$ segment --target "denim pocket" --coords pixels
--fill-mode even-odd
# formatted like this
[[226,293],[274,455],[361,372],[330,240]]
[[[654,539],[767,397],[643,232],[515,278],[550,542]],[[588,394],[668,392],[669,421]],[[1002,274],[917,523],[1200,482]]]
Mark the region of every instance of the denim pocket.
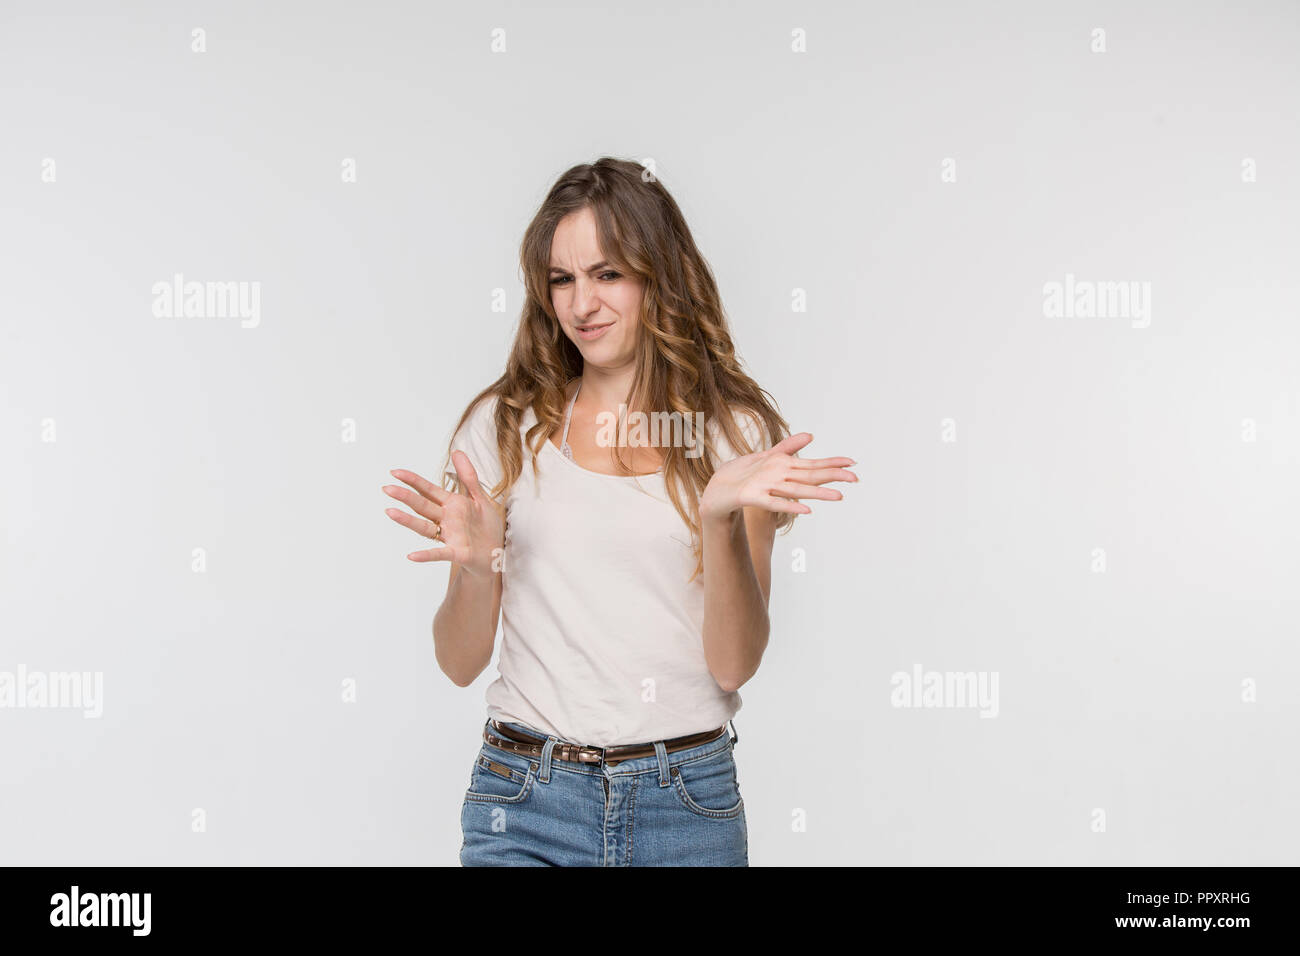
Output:
[[674,787],[683,805],[694,813],[711,818],[728,819],[738,816],[743,812],[743,799],[739,791],[734,760],[730,747],[708,756],[672,766],[670,772]]
[[527,799],[532,790],[538,764],[526,755],[515,754],[492,747],[484,743],[476,759],[471,775],[470,784],[465,795],[466,801],[518,804]]

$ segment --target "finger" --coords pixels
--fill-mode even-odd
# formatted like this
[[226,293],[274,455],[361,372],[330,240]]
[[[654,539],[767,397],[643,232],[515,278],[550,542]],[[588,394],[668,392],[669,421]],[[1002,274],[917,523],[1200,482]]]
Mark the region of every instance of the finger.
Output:
[[776,444],[771,449],[787,454],[792,454],[810,443],[813,439],[812,434],[807,432],[801,432],[786,437]]
[[385,512],[391,519],[425,537],[432,539],[441,531],[440,524],[420,518],[413,517],[397,508],[388,508]]
[[793,498],[810,498],[824,500],[840,500],[843,496],[842,492],[835,489],[827,489],[791,481],[777,483],[768,490],[770,494]]
[[480,504],[486,497],[480,485],[476,471],[466,454],[458,450],[452,453],[452,462],[455,467],[457,476],[461,481],[471,498]]
[[805,468],[840,467],[852,466],[858,464],[855,460],[845,457],[836,457],[834,458],[813,459],[795,458],[793,462],[794,467]]
[[841,468],[823,468],[811,470],[799,470],[789,479],[808,484],[822,484],[828,481],[838,481],[855,482],[859,480],[854,472]]
[[811,508],[799,502],[779,497],[770,497],[759,501],[758,506],[770,511],[779,513],[806,514],[811,513]]
[[418,514],[433,521],[439,522],[443,520],[444,512],[442,508],[420,495],[399,486],[391,485],[382,486],[383,491],[391,497],[405,504]]
[[421,563],[436,561],[457,561],[456,549],[450,546],[413,552],[405,556],[411,561]]
[[413,487],[420,495],[439,505],[444,504],[447,496],[451,493],[413,472],[402,469],[394,469],[389,472],[394,477]]

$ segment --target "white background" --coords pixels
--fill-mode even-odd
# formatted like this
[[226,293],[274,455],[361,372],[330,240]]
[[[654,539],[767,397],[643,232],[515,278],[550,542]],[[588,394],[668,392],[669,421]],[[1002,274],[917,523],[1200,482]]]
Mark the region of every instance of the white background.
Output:
[[[0,437],[0,669],[102,671],[103,717],[56,709],[0,709],[0,859],[11,864],[456,864],[459,812],[495,667],[465,691],[437,670],[430,631],[448,568],[404,559],[426,542],[384,516],[391,467],[437,474],[454,424],[472,395],[501,373],[522,299],[517,244],[544,194],[563,169],[606,155],[653,162],[717,274],[741,357],[796,430],[817,436],[806,454],[854,456],[862,480],[776,540],[770,648],[735,720],[752,864],[1297,864],[1297,512],[1300,16],[1294,3],[870,4],[844,3],[60,4],[0,4]],[[999,673],[999,715],[891,707],[891,674],[923,669]],[[188,280],[261,282],[260,325],[229,318],[156,318],[151,287],[181,272]],[[1151,283],[1151,321],[1046,318],[1043,285],[1065,278]]]

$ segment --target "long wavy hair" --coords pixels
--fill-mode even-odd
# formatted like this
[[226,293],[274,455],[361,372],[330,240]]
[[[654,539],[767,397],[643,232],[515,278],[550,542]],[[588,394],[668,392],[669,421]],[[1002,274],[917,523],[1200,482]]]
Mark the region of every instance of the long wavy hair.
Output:
[[[522,472],[521,420],[530,406],[538,419],[526,434],[534,470],[542,444],[562,428],[568,385],[583,373],[582,354],[564,333],[552,306],[549,279],[552,238],[559,221],[589,206],[595,218],[603,258],[625,274],[638,276],[643,282],[635,374],[627,401],[627,407],[681,413],[689,423],[702,411],[705,423],[716,423],[733,449],[742,455],[754,452],[732,416],[739,411],[757,417],[774,445],[790,433],[769,394],[744,371],[736,355],[715,278],[696,245],[676,202],[656,177],[638,163],[606,157],[568,169],[552,187],[526,231],[519,249],[527,296],[504,374],[472,399],[453,431],[453,438],[482,399],[496,395],[495,426],[503,479],[491,490],[494,498],[507,493]],[[669,497],[691,533],[696,564],[688,583],[703,572],[703,555],[699,499],[713,473],[714,443],[707,427],[701,437],[708,453],[691,459],[681,447],[664,448],[663,474]],[[778,512],[777,529],[788,531],[797,515]],[[449,444],[443,482],[448,491],[459,487],[459,480],[446,475],[451,453]],[[633,474],[618,450],[615,458],[625,473]]]

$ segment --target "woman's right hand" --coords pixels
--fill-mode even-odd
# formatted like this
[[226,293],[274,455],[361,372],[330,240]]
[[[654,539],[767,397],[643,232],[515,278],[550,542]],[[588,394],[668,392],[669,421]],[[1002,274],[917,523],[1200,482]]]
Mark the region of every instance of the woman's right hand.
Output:
[[388,508],[385,513],[395,521],[425,537],[443,542],[443,547],[413,552],[406,557],[414,562],[450,561],[458,564],[468,573],[489,581],[501,566],[498,557],[504,545],[504,512],[481,487],[475,469],[465,454],[458,450],[451,453],[451,460],[466,495],[447,491],[415,473],[401,469],[392,470],[390,474],[411,487],[414,491],[394,485],[383,486],[384,493],[407,505],[421,517],[416,517],[396,508]]

